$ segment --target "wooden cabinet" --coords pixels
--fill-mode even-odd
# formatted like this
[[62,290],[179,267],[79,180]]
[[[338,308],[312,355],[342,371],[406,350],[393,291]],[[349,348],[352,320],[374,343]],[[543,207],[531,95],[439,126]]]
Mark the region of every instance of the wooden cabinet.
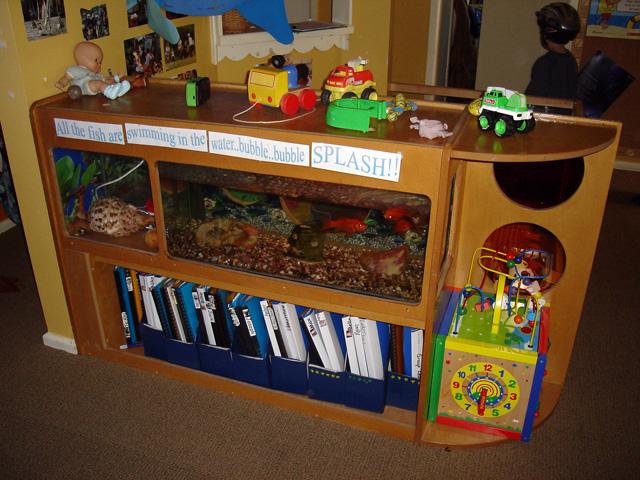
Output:
[[[533,132],[504,139],[480,131],[461,105],[422,103],[415,116],[446,121],[454,136],[427,141],[410,128],[409,113],[394,122],[378,121],[367,134],[325,126],[323,107],[296,119],[284,118],[279,111],[263,108],[240,114],[249,105],[241,89],[214,85],[210,101],[195,109],[185,106],[183,85],[154,81],[148,88],[136,89],[116,101],[86,96],[74,101],[61,94],[33,104],[32,120],[49,212],[78,351],[219,390],[419,442],[456,445],[494,443],[501,438],[425,421],[430,377],[432,337],[449,291],[463,287],[473,251],[504,225],[528,223],[554,233],[566,257],[561,278],[552,290],[551,348],[538,421],[546,419],[557,402],[569,364],[599,230],[620,129],[619,124],[541,115]],[[145,357],[136,349],[120,349],[124,341],[112,266],[119,265],[259,296],[424,330],[423,370],[417,412],[388,407],[378,414],[247,384]],[[406,247],[413,269],[396,285],[368,270],[370,281],[356,282],[279,269],[248,257],[243,259],[199,255],[178,242],[182,207],[187,208],[186,220],[203,224],[207,212],[195,213],[188,200],[194,191],[200,200],[211,185],[218,191],[254,193],[275,202],[282,197],[319,203],[311,214],[317,222],[329,210],[353,216],[367,210],[379,213],[375,248],[382,254],[405,243],[401,234],[381,227],[380,211],[401,205],[411,205],[412,227],[418,231],[416,243]],[[144,231],[119,237],[87,230],[80,236],[73,219],[79,205],[92,201],[85,193],[98,185],[87,185],[71,194],[61,183],[53,161],[75,153],[88,154],[126,171],[139,164],[137,179],[117,195],[145,197],[154,205],[158,244],[146,242]],[[522,164],[524,177],[529,166],[547,161],[551,165],[576,156],[583,168],[577,187],[556,206],[535,209],[512,201],[500,187],[494,167],[500,164]],[[543,186],[556,181],[541,174],[529,180]],[[352,242],[348,232],[331,240],[343,246]],[[269,215],[269,207],[269,203],[256,215]]]

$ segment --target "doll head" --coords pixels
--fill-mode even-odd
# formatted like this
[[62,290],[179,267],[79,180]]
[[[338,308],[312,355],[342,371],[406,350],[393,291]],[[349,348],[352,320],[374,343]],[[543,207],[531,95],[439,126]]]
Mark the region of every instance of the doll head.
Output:
[[100,47],[94,43],[85,41],[77,44],[74,50],[74,55],[77,65],[82,66],[95,73],[100,73],[103,56],[103,53]]

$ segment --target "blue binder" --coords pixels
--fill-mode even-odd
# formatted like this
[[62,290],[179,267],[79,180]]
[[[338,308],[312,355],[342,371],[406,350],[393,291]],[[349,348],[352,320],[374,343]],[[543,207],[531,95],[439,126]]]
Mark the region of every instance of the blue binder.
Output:
[[[133,306],[131,305],[129,293],[127,286],[125,269],[117,265],[114,269],[114,273],[116,280],[119,298],[123,314],[126,315],[126,319],[123,318],[123,325],[125,329],[125,336],[127,340],[127,344],[132,345],[137,344],[140,340],[137,335],[134,317]],[[126,321],[126,327],[124,324]]]

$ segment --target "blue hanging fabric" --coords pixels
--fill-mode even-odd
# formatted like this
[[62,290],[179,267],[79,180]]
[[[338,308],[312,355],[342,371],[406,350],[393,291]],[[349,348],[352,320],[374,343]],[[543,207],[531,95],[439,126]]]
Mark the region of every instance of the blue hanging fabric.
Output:
[[[180,14],[195,16],[207,16],[220,15],[232,9],[237,9],[246,20],[265,30],[278,42],[284,44],[291,44],[293,40],[293,34],[289,24],[283,0],[147,0],[147,14],[150,28],[172,44],[177,44],[179,37],[177,30],[173,23],[167,19],[161,9]],[[135,6],[137,0],[128,0],[127,4],[130,9]]]

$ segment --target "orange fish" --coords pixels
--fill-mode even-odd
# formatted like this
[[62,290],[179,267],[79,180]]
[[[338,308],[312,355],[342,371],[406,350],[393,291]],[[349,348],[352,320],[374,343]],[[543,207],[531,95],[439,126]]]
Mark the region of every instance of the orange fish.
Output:
[[340,218],[335,220],[326,220],[323,225],[323,229],[327,230],[332,229],[338,232],[346,233],[347,234],[360,233],[364,232],[367,228],[366,224],[360,220],[355,218]]
[[398,220],[404,217],[410,217],[410,212],[406,208],[402,207],[390,207],[385,210],[383,214],[384,218],[388,220]]
[[399,234],[403,234],[405,233],[413,227],[413,223],[408,220],[404,218],[401,218],[395,222],[394,225],[393,229],[394,233]]

